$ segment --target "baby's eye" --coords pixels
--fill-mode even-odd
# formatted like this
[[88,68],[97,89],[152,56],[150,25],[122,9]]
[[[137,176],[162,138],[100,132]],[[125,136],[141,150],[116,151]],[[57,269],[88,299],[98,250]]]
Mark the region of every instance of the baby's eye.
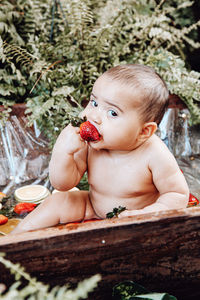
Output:
[[98,105],[98,103],[94,100],[92,100],[90,101],[92,106],[95,107],[99,106]]
[[108,116],[113,117],[119,116],[118,115],[114,110],[109,110],[108,112]]

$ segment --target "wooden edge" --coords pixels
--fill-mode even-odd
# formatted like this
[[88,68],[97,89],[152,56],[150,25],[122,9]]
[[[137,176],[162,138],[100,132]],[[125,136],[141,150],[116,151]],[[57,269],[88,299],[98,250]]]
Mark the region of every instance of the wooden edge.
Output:
[[95,230],[102,228],[107,228],[119,226],[124,226],[130,224],[138,224],[152,222],[158,222],[162,219],[169,219],[183,217],[193,217],[200,216],[200,206],[194,207],[178,210],[172,210],[146,214],[135,216],[130,217],[126,217],[122,219],[115,218],[88,222],[84,223],[72,223],[59,225],[57,226],[28,232],[12,235],[8,235],[0,238],[0,245],[12,244],[25,241],[46,239],[52,237],[77,233],[84,231]]
[[187,106],[184,102],[179,96],[174,94],[170,94],[169,99],[168,109],[169,108],[174,108],[183,109],[187,108]]
[[[15,105],[11,106],[11,115],[15,115],[19,117],[21,117],[25,115],[25,111],[27,108],[25,103],[16,103],[18,104],[13,104]],[[0,105],[0,112],[4,111],[4,109],[5,109],[3,105]]]

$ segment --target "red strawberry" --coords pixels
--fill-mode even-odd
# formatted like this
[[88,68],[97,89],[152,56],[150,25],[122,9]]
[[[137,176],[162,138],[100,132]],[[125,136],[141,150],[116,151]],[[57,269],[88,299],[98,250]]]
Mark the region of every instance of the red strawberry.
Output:
[[1,214],[0,215],[0,225],[2,225],[8,222],[8,218],[5,216]]
[[17,203],[19,204],[15,205],[14,210],[15,213],[21,215],[19,214],[24,214],[30,212],[35,208],[37,204],[31,203]]
[[194,195],[190,194],[189,198],[188,207],[195,206],[199,204],[199,201]]
[[87,141],[95,141],[100,140],[100,136],[98,131],[94,125],[93,125],[88,121],[85,122],[80,125],[80,134],[82,138],[83,139]]

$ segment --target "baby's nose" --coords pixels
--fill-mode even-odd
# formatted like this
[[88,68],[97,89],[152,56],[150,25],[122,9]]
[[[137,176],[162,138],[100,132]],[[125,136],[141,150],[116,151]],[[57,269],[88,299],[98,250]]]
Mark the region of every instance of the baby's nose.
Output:
[[91,121],[92,121],[97,124],[101,124],[101,116],[99,111],[94,111],[96,112],[93,111],[90,116]]
[[88,108],[88,105],[79,115],[81,118],[86,117],[88,121],[89,120],[90,120],[97,124],[100,124],[101,122],[101,111],[97,108],[96,107],[95,111]]

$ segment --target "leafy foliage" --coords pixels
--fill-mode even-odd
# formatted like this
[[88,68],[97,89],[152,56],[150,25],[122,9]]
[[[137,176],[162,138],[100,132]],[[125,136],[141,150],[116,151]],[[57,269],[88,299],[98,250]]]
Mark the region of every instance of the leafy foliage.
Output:
[[109,218],[118,217],[119,214],[125,210],[126,210],[126,207],[119,206],[118,208],[113,208],[113,211],[106,214],[106,218]]
[[[16,282],[8,289],[4,284],[0,283],[0,295],[1,299],[19,300],[28,299],[43,299],[60,300],[58,299],[66,300],[70,300],[87,299],[89,293],[96,287],[98,283],[101,279],[101,276],[97,274],[88,279],[84,280],[78,284],[77,288],[73,290],[67,285],[61,287],[57,286],[51,289],[50,289],[49,285],[46,285],[34,278],[29,275],[20,264],[15,264],[8,260],[4,258],[5,254],[0,252],[0,261],[4,266],[10,270],[10,273],[14,275]],[[137,300],[141,299],[146,300],[176,300],[176,297],[170,295],[166,293],[152,293],[142,286],[134,282],[130,281],[125,281],[118,284],[113,287],[112,299],[119,300]],[[25,280],[28,284],[21,286],[21,279]]]
[[114,286],[113,291],[113,298],[116,300],[141,300],[139,299],[148,300],[177,300],[176,297],[173,296],[166,293],[152,293],[142,286],[134,282],[130,281],[124,281]]
[[89,0],[41,1],[37,0],[29,1],[25,0],[15,1],[2,0],[1,4],[0,25],[1,36],[0,43],[1,58],[0,63],[0,101],[27,102],[30,123],[36,120],[42,131],[47,135],[52,145],[60,130],[69,123],[71,115],[77,116],[89,97],[93,83],[102,72],[115,65],[125,63],[140,63],[149,65],[155,68],[166,81],[171,92],[180,96],[187,105],[191,113],[191,123],[200,124],[199,94],[200,84],[200,73],[191,70],[185,64],[185,57],[186,45],[197,49],[200,45],[195,38],[195,33],[200,25],[200,21],[191,24],[191,18],[186,18],[187,22],[180,18],[180,13],[190,9],[193,1],[171,0],[162,0],[158,1],[152,0],[111,0],[105,1]]
[[[10,261],[4,258],[4,254],[0,252],[0,261],[4,266],[10,270],[11,274],[14,274],[16,282],[10,287],[8,291],[7,291],[2,294],[2,292],[0,289],[0,295],[1,299],[19,300],[28,299],[36,300],[37,299],[41,299],[45,300],[46,299],[57,300],[61,299],[66,300],[70,300],[87,299],[88,293],[94,289],[97,285],[101,278],[100,275],[95,275],[90,278],[83,281],[79,283],[76,289],[72,290],[67,285],[61,287],[57,286],[51,289],[50,289],[49,285],[46,285],[41,282],[37,281],[37,279],[32,277],[18,264],[14,264]],[[20,287],[21,284],[20,279],[25,279],[28,283],[27,285],[21,288]]]

